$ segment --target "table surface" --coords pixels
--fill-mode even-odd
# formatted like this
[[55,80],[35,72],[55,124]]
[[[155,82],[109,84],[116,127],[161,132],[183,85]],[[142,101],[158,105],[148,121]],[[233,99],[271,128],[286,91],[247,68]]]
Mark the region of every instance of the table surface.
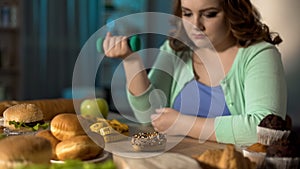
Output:
[[[165,160],[169,157],[175,153],[181,156],[182,162],[186,165],[191,165],[190,167],[193,168],[192,166],[193,163],[197,163],[195,158],[207,150],[212,149],[223,149],[226,145],[215,142],[209,141],[201,141],[189,137],[171,136],[167,136],[167,143],[166,148],[164,152],[135,152],[132,147],[130,141],[130,137],[126,140],[116,142],[108,143],[107,142],[105,146],[107,151],[111,152],[112,157],[116,163],[119,169],[127,168],[130,169],[136,167],[136,165],[143,168],[152,168],[158,166],[153,166],[153,159],[160,161],[166,167],[172,166],[174,168],[172,163],[180,164],[180,162],[176,162],[177,158],[173,160]],[[151,126],[143,125],[133,122],[122,116],[118,114],[110,114],[108,118],[111,119],[116,119],[122,122],[127,124],[129,127],[129,134],[130,136],[139,132],[149,132],[154,131]],[[177,166],[176,166],[176,168],[182,168]],[[196,166],[197,169],[199,168]]]
[[223,149],[225,146],[225,144],[222,144],[215,142],[208,141],[202,142],[196,139],[185,137],[184,139],[172,148],[173,149],[168,150],[168,152],[173,152],[178,153],[192,157],[194,157],[201,154],[205,151],[211,149]]
[[[196,155],[202,154],[205,150],[212,149],[223,149],[225,146],[225,144],[221,144],[216,142],[208,141],[200,141],[200,140],[188,137],[168,136],[168,139],[167,152],[179,153],[188,156],[193,157]],[[154,131],[152,127],[151,126],[143,125],[138,124],[131,121],[127,118],[120,115],[121,114],[114,113],[110,113],[108,118],[111,119],[116,119],[125,123],[128,124],[129,128],[129,135],[132,135],[139,132],[149,132]],[[112,146],[117,146],[118,142],[112,144]]]

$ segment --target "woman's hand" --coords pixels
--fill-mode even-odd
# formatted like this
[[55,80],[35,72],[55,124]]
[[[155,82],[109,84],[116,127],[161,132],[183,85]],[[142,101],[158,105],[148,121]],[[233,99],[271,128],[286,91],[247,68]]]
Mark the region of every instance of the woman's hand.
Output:
[[181,114],[181,113],[171,108],[161,108],[163,109],[158,109],[156,110],[156,114],[151,114],[152,125],[156,131],[170,135],[188,135],[189,132],[197,117],[193,117]]
[[103,42],[103,49],[106,56],[112,58],[119,58],[124,59],[132,53],[133,53],[129,47],[127,41],[128,37],[124,36],[112,36],[110,32],[108,32]]

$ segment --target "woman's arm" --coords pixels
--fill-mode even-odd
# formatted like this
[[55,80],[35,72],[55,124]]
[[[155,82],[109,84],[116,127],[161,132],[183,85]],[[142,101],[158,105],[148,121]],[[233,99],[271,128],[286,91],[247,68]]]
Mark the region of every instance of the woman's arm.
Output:
[[123,64],[126,76],[127,86],[128,89],[130,93],[134,96],[138,96],[145,92],[149,87],[150,83],[150,82],[148,78],[147,73],[142,62],[141,58],[138,54],[134,53],[134,54],[130,56],[123,60]]
[[285,118],[286,112],[286,104],[287,100],[286,95],[286,86],[283,67],[281,60],[281,56],[276,47],[267,43],[261,43],[242,49],[239,53],[239,58],[235,64],[236,66],[230,77],[226,79],[223,85],[227,104],[232,116],[223,116],[215,118],[215,131],[218,142],[240,144],[250,144],[257,141],[256,127],[263,118],[269,114],[274,114]]
[[119,58],[123,59],[123,63],[126,76],[127,86],[129,91],[135,96],[139,95],[145,91],[146,91],[150,84],[149,80],[140,56],[136,53],[133,53],[130,49],[127,43],[127,37],[125,36],[112,36],[110,32],[108,32],[103,43],[103,48],[106,56],[112,58]]

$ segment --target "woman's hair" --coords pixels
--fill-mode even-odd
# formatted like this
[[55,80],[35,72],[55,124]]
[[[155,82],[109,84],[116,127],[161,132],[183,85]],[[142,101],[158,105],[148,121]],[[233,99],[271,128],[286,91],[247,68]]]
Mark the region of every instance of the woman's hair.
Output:
[[[225,14],[225,21],[228,26],[230,31],[233,36],[242,47],[246,47],[252,44],[257,42],[264,41],[268,42],[274,45],[281,44],[282,40],[277,32],[270,32],[269,27],[265,24],[261,22],[261,18],[260,14],[256,8],[251,4],[250,0],[221,0],[221,5]],[[176,35],[181,35],[187,36],[181,22],[177,28],[178,28],[177,32],[173,32],[173,37],[169,37],[170,45],[175,51],[179,51],[188,49],[187,45],[176,38]],[[174,15],[178,17],[182,17],[181,4],[181,0],[174,0]]]

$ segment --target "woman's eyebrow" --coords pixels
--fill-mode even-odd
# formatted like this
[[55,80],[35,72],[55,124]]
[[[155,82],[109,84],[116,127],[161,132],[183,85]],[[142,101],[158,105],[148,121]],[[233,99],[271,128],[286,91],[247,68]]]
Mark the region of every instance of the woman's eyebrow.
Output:
[[181,7],[181,9],[187,11],[192,11],[190,9],[183,7]]
[[[199,13],[209,10],[219,10],[219,8],[215,7],[207,7],[209,8],[202,9],[198,11]],[[190,9],[185,7],[181,7],[182,11],[192,11]]]

